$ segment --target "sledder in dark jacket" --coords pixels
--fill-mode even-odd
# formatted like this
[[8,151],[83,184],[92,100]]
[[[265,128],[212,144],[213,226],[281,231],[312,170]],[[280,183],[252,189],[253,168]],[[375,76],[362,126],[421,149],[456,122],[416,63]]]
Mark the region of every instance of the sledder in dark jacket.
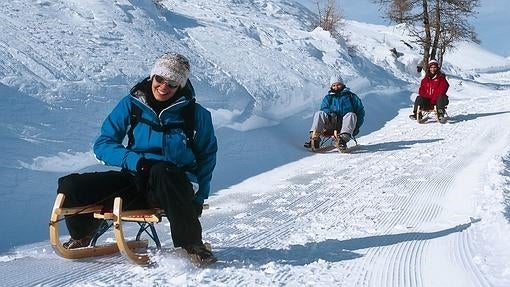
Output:
[[[120,167],[121,171],[113,171],[67,175],[59,179],[58,192],[66,194],[65,208],[99,203],[106,206],[112,206],[114,197],[121,196],[127,210],[150,207],[162,207],[170,223],[171,235],[175,247],[182,247],[208,264],[217,259],[205,246],[202,240],[202,228],[199,221],[204,201],[209,195],[211,178],[216,162],[217,143],[210,113],[194,101],[194,91],[188,79],[190,70],[189,61],[182,55],[175,53],[166,53],[157,60],[149,77],[134,86],[130,94],[122,99],[103,122],[100,134],[93,147],[96,157],[107,165]],[[64,246],[68,248],[84,247],[88,245],[99,224],[90,213],[66,217],[66,222],[71,238]],[[185,121],[183,111],[189,104],[194,105],[193,112],[194,132],[190,140],[183,128]],[[134,108],[139,109],[138,122],[131,131],[130,127]],[[126,147],[122,142],[129,135],[129,143]]]
[[[328,93],[322,100],[320,110],[315,113],[310,132],[310,139],[303,145],[310,149],[313,136],[321,133],[325,130],[333,130],[335,129],[340,131],[340,143],[341,148],[345,148],[348,141],[359,133],[359,128],[363,125],[365,113],[364,108],[360,98],[346,87],[343,80],[340,76],[332,76],[330,82],[330,89]],[[318,148],[319,141],[314,141],[317,146],[314,148]]]

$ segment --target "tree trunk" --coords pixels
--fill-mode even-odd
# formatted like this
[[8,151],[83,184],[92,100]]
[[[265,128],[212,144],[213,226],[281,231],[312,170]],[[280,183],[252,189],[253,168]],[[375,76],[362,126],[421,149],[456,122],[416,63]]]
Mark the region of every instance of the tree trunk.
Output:
[[441,7],[440,0],[435,0],[435,9],[434,11],[435,17],[433,26],[434,30],[434,40],[432,44],[432,48],[430,56],[431,59],[436,59],[437,51],[439,45],[439,41],[441,32],[441,16],[440,18]]
[[425,38],[423,42],[423,54],[422,65],[425,69],[427,66],[430,54],[431,38],[430,23],[429,18],[428,5],[427,0],[422,0],[423,12],[423,21],[425,36]]

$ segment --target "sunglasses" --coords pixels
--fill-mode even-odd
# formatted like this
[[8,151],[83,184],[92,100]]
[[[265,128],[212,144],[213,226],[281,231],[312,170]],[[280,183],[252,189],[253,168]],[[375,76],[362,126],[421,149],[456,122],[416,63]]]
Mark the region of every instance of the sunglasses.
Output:
[[158,75],[154,75],[154,79],[159,83],[161,84],[165,83],[169,88],[173,89],[178,88],[179,85],[169,80],[164,78],[164,77]]

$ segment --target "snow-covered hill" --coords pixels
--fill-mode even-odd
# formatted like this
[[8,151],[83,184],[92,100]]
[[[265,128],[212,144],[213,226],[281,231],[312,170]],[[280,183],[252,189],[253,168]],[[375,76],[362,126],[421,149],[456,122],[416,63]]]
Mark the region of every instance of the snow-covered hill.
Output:
[[[420,76],[415,70],[420,56],[402,27],[372,25],[346,20],[343,39],[333,40],[326,31],[311,28],[313,14],[298,3],[287,1],[161,1],[161,7],[148,0],[24,1],[0,2],[0,97],[0,146],[4,153],[0,160],[0,215],[4,218],[0,240],[0,285],[5,286],[376,286],[510,286],[510,255],[506,242],[509,235],[510,103],[510,60],[490,53],[471,43],[464,43],[447,56],[444,67],[450,82],[450,123],[443,125],[432,122],[421,126],[407,119]],[[156,56],[170,49],[187,55],[192,61],[192,78],[200,102],[212,112],[220,147],[209,209],[203,214],[204,238],[211,243],[220,261],[209,269],[199,269],[165,251],[155,257],[156,267],[144,268],[128,264],[119,255],[78,261],[65,260],[54,254],[47,241],[48,221],[59,177],[67,173],[106,169],[98,165],[89,150],[103,118],[136,81],[146,76]],[[302,148],[313,114],[327,89],[328,79],[333,73],[341,73],[348,86],[362,98],[368,115],[358,140],[361,146],[354,154],[311,154]],[[157,227],[166,251],[172,248],[166,220]]]

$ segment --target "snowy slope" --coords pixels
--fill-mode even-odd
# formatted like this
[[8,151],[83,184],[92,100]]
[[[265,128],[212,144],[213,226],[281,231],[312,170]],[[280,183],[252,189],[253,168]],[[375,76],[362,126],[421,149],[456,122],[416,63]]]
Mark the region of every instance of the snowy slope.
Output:
[[[3,102],[0,108],[0,143],[4,154],[0,160],[0,214],[4,219],[0,241],[0,286],[432,286],[510,286],[510,254],[506,244],[510,231],[509,223],[510,117],[510,60],[489,53],[470,43],[448,56],[445,65],[450,83],[450,123],[441,125],[432,121],[421,126],[407,119],[420,75],[415,73],[418,54],[401,41],[410,42],[400,26],[379,26],[347,21],[344,40],[334,41],[325,31],[309,29],[311,13],[298,4],[285,1],[162,1],[165,8],[154,6],[150,0],[40,1],[6,1],[0,4],[0,47],[0,92]],[[188,54],[193,64],[192,78],[200,101],[212,112],[220,147],[213,184],[214,192],[207,202],[211,205],[202,218],[205,240],[211,242],[220,262],[207,269],[199,269],[173,254],[167,220],[157,226],[165,250],[154,257],[157,266],[147,268],[130,265],[117,255],[78,261],[65,260],[54,254],[47,240],[47,224],[58,177],[69,172],[100,170],[89,150],[102,119],[133,82],[145,76],[155,57],[169,49]],[[313,111],[317,109],[331,74],[339,71],[350,86],[363,99],[368,115],[359,138],[360,147],[352,154],[311,154],[302,148]],[[393,57],[390,49],[395,48],[404,55]],[[108,233],[103,240],[113,241],[113,234]]]

